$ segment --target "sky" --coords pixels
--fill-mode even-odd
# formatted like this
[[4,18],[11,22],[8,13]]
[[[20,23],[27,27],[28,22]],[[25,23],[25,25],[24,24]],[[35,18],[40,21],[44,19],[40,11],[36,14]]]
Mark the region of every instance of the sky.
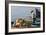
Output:
[[[37,7],[33,7],[25,6],[11,6],[11,21],[15,21],[17,17],[18,18],[20,18],[18,17],[23,18],[30,15],[31,17],[31,14],[32,16],[31,11],[35,9]],[[39,8],[38,7],[38,9],[39,9]]]

